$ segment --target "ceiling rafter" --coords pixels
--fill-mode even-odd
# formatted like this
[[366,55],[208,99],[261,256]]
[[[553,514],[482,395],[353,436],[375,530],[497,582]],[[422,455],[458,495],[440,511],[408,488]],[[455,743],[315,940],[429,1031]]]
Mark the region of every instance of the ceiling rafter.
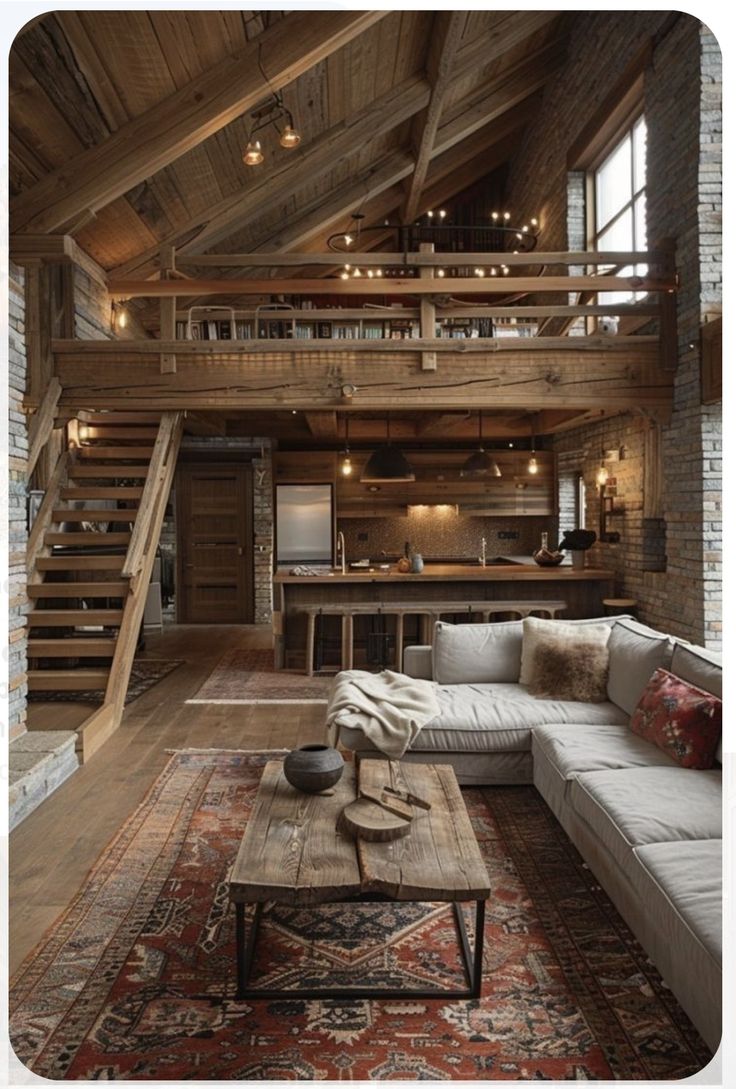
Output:
[[453,63],[467,20],[467,11],[437,11],[434,16],[427,61],[427,74],[432,90],[428,106],[414,120],[412,128],[412,144],[415,151],[415,167],[407,186],[406,198],[402,211],[402,222],[411,223],[416,215],[435,143],[435,139],[447,93],[452,83]]
[[74,156],[67,164],[48,175],[14,200],[11,211],[12,228],[45,232],[59,229],[85,211],[96,211],[171,162],[256,105],[264,94],[264,83],[257,61],[268,72],[271,85],[279,90],[385,16],[387,11],[311,11],[290,14],[241,50],[121,128],[99,144]]

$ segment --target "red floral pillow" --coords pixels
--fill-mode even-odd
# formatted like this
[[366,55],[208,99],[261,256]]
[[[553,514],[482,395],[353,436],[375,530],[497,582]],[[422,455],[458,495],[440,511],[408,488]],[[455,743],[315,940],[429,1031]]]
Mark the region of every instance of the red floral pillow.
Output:
[[722,702],[716,696],[692,685],[664,669],[658,668],[652,675],[631,718],[630,725],[632,731],[659,747],[682,767],[702,770],[713,767],[722,727]]

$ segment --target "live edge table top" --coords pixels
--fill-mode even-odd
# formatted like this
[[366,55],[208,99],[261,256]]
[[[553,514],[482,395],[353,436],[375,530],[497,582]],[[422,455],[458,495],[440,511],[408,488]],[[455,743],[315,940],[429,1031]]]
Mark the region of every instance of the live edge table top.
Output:
[[396,900],[419,901],[485,900],[490,892],[489,880],[455,775],[450,766],[363,759],[360,763],[360,784],[378,791],[387,784],[429,800],[432,810],[417,809],[409,835],[385,844],[353,839],[338,829],[338,818],[344,807],[357,797],[355,765],[348,763],[332,794],[316,795],[299,792],[285,780],[282,761],[267,762],[254,805],[230,878],[230,898],[237,903],[261,903],[272,901],[294,905],[307,905],[367,895],[386,896]]

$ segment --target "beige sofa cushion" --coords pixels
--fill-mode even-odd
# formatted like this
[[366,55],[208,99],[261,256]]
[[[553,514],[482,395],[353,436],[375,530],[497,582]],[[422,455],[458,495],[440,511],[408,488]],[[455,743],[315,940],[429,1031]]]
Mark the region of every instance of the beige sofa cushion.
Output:
[[584,772],[570,782],[569,802],[626,873],[631,870],[631,849],[653,843],[711,839],[719,839],[722,833],[721,802],[721,773],[717,771],[694,771],[669,764],[670,766],[633,767],[626,770],[610,770]]
[[672,655],[672,643],[669,637],[632,620],[619,618],[612,630],[608,645],[609,653],[608,698],[630,715],[634,712],[640,697],[653,672],[660,667],[669,668]]
[[542,725],[534,730],[532,748],[533,753],[541,751],[563,779],[569,780],[583,772],[655,766],[673,767],[673,761],[664,752],[632,733],[627,725],[597,724],[583,727],[564,725]]
[[433,647],[433,679],[442,684],[487,683],[504,683],[515,684],[519,678],[522,642],[522,624],[521,620],[494,624],[451,624],[440,622],[435,624]]

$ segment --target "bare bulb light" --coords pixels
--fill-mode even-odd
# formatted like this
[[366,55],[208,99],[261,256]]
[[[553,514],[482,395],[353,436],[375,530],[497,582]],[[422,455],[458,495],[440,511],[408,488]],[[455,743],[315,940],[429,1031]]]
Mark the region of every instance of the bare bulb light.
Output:
[[243,155],[243,162],[249,166],[253,166],[261,164],[264,160],[264,157],[259,139],[254,141],[249,140],[245,151]]
[[340,471],[343,476],[348,477],[352,475],[353,471],[353,464],[349,452],[346,452],[341,461],[340,466]]
[[536,458],[533,454],[528,461],[528,472],[533,475],[537,474],[539,470],[539,466]]
[[289,149],[297,147],[300,142],[301,138],[300,134],[293,128],[291,124],[287,124],[280,135],[279,142],[282,147]]
[[608,471],[604,463],[601,463],[596,475],[596,482],[599,487],[605,487],[608,482],[609,476]]
[[116,318],[116,324],[118,328],[123,329],[127,327],[128,321],[128,314],[126,309],[123,307],[118,310]]

